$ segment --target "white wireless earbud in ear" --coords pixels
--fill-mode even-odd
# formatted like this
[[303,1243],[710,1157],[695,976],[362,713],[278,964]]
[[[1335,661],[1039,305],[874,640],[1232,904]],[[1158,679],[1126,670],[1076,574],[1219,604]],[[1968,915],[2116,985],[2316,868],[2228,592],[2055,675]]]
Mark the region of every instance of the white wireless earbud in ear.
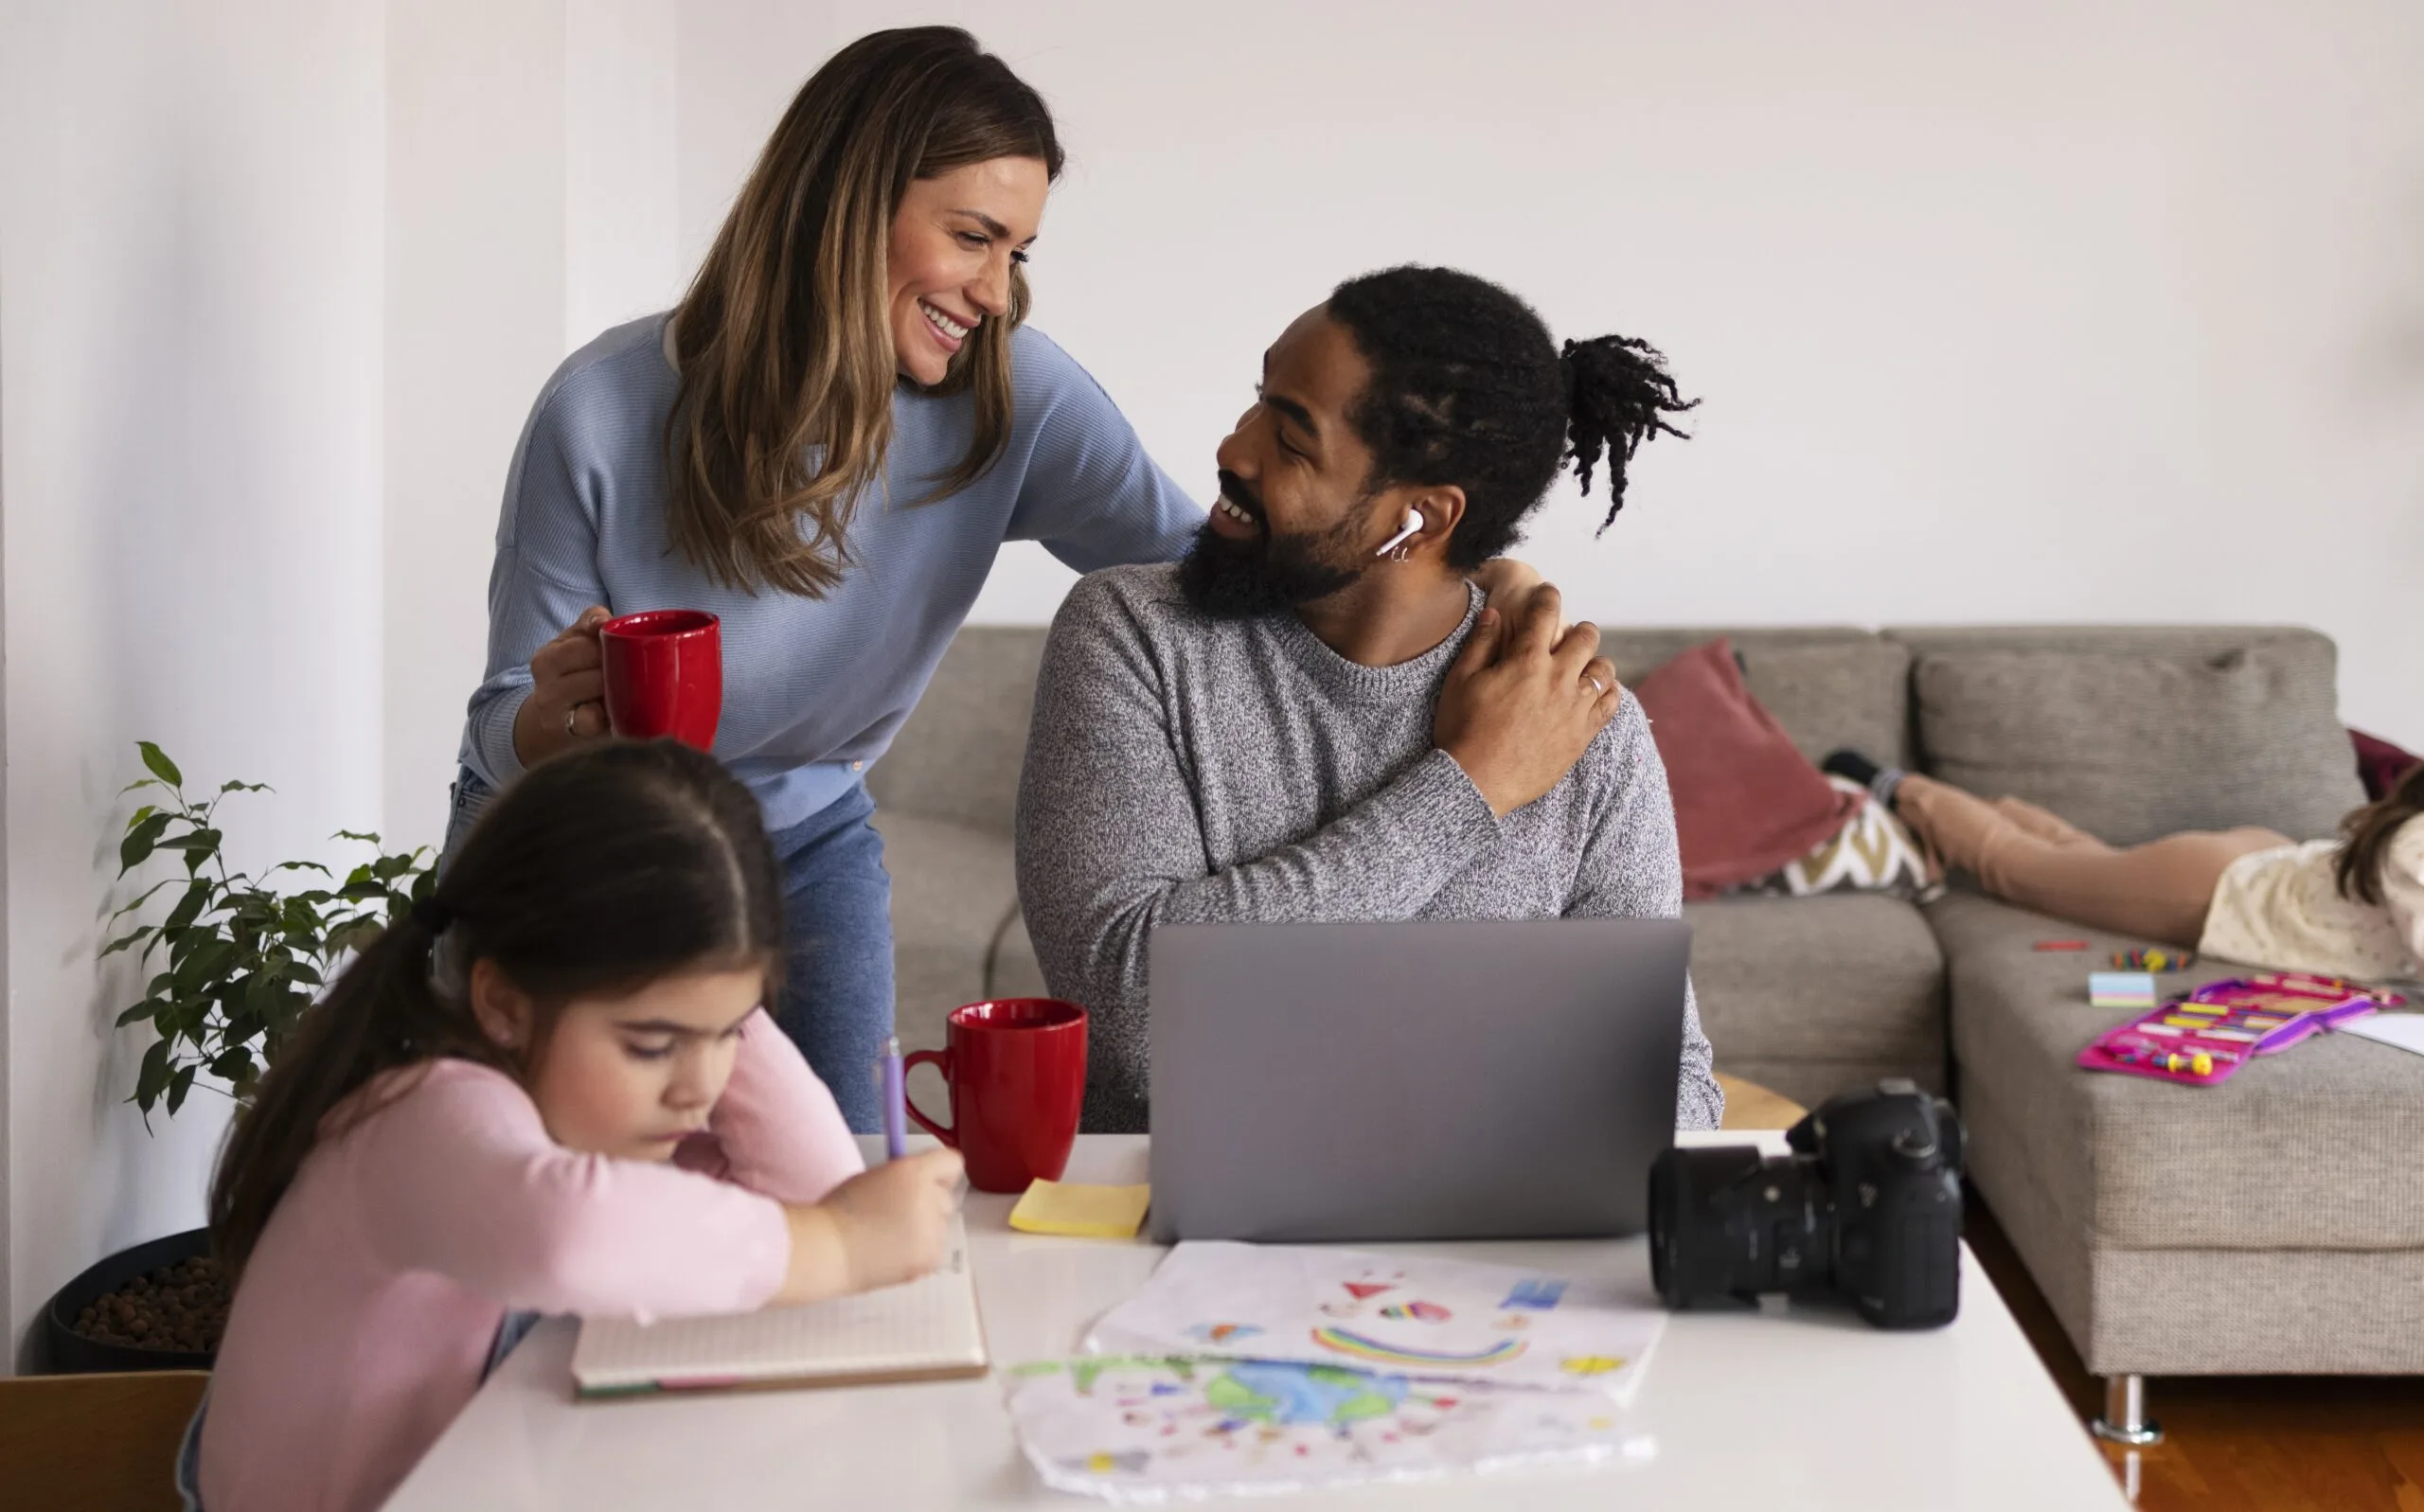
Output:
[[1393,537],[1379,549],[1375,556],[1387,557],[1422,529],[1425,522],[1418,511],[1410,510],[1405,518],[1403,527],[1399,533]]

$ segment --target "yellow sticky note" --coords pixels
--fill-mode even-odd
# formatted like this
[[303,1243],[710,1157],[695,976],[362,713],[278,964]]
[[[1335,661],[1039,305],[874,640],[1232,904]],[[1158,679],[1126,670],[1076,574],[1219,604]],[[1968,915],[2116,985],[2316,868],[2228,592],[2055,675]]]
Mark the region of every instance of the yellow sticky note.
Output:
[[1150,1203],[1149,1184],[1118,1186],[1060,1183],[1040,1179],[1033,1182],[1011,1212],[1008,1221],[1013,1229],[1027,1233],[1071,1236],[1118,1238],[1134,1236]]

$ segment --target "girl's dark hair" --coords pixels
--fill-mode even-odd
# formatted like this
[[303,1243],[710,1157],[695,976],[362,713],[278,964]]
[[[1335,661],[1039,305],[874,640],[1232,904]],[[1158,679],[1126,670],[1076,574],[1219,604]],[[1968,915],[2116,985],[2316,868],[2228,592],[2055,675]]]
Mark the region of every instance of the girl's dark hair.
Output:
[[[578,998],[621,996],[674,973],[758,968],[773,975],[783,950],[782,888],[755,798],[707,755],[671,741],[589,745],[541,764],[495,799],[447,863],[435,893],[365,947],[285,1046],[233,1125],[211,1186],[209,1217],[215,1253],[239,1273],[311,1148],[377,1106],[352,1096],[383,1073],[445,1057],[472,1060],[523,1077],[565,1005]],[[485,957],[539,1007],[530,1043],[512,1053],[492,1042],[472,1015],[467,988],[473,964]],[[341,1105],[346,1111],[334,1128],[323,1124]]]
[[2375,906],[2383,905],[2382,880],[2386,851],[2394,835],[2405,823],[2424,816],[2424,763],[2410,769],[2394,788],[2380,799],[2349,812],[2340,826],[2344,841],[2335,860],[2335,881],[2341,897]]
[[1629,462],[1643,440],[1659,434],[1684,436],[1666,418],[1698,404],[1682,399],[1660,353],[1644,341],[1611,335],[1556,347],[1540,315],[1516,295],[1490,281],[1453,269],[1403,266],[1359,276],[1337,286],[1327,312],[1346,329],[1373,373],[1349,419],[1375,457],[1368,487],[1453,485],[1463,489],[1468,507],[1447,547],[1450,565],[1468,570],[1504,552],[1518,537],[1519,525],[1569,458],[1577,464],[1583,494],[1589,495],[1592,470],[1606,459],[1610,503],[1602,531],[1623,506]]
[[[668,422],[668,525],[672,546],[722,585],[821,597],[840,581],[848,560],[846,532],[858,500],[884,472],[898,375],[885,305],[892,220],[912,182],[1004,156],[1037,158],[1055,180],[1064,165],[1053,120],[1042,98],[964,29],[927,26],[874,32],[842,48],[804,83],[764,148],[673,317],[679,384]],[[967,453],[936,480],[928,500],[957,490],[989,470],[1007,447],[1011,425],[1010,340],[1029,306],[1025,276],[1013,264],[1007,315],[983,319],[933,393],[973,391],[974,421]]]

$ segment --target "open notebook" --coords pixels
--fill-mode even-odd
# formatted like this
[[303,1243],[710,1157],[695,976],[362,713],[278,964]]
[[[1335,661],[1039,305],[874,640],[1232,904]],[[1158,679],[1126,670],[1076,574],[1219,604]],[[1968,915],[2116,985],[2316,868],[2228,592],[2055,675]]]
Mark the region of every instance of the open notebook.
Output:
[[744,1313],[663,1321],[650,1325],[613,1319],[584,1320],[571,1365],[577,1392],[584,1399],[660,1392],[874,1384],[983,1375],[989,1365],[963,1221],[954,1216],[940,1269],[920,1280],[854,1296]]

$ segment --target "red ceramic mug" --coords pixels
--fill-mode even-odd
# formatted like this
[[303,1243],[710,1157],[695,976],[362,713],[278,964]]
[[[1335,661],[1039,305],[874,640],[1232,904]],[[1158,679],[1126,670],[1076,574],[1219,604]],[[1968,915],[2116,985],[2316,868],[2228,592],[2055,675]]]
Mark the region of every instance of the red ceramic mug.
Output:
[[953,1123],[939,1126],[909,1102],[907,1111],[919,1126],[963,1154],[971,1185],[988,1192],[1023,1193],[1034,1179],[1058,1180],[1065,1169],[1078,1130],[1085,1081],[1088,1016],[1080,1005],[1050,998],[979,1002],[954,1010],[947,1022],[947,1049],[913,1053],[904,1061],[904,1071],[931,1061],[941,1071],[949,1094]]
[[719,619],[712,614],[692,610],[651,610],[612,618],[599,628],[605,707],[610,726],[616,736],[643,739],[670,736],[702,750],[711,750],[720,720],[722,690]]

